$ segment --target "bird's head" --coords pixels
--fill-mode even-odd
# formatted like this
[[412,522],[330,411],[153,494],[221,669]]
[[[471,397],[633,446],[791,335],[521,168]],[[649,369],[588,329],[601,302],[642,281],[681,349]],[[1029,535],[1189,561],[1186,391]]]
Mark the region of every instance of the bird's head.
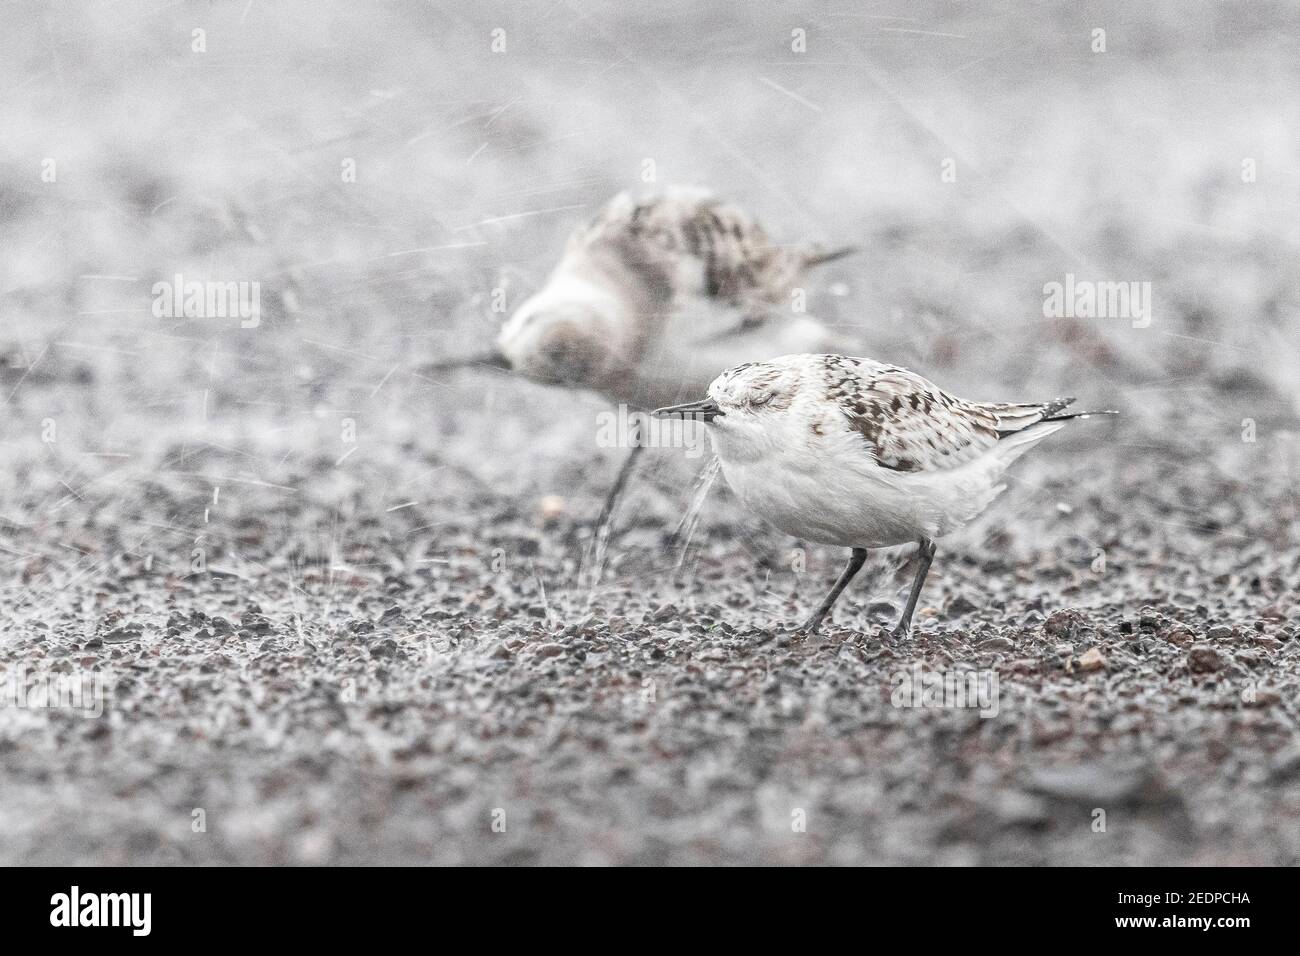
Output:
[[541,383],[596,388],[617,370],[616,344],[610,324],[597,304],[584,301],[559,302],[535,296],[524,303],[503,326],[496,342],[497,349],[515,372]]
[[708,423],[716,448],[725,459],[760,457],[773,445],[782,442],[782,436],[792,425],[792,412],[804,378],[794,356],[758,363],[749,363],[728,369],[710,383],[706,399],[654,410],[653,416],[662,418],[679,417]]

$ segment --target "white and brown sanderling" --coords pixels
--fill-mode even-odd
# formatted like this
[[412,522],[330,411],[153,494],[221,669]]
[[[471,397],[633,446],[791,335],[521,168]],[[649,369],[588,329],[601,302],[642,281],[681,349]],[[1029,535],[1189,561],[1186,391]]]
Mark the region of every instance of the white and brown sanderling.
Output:
[[655,410],[655,416],[705,420],[726,480],[745,505],[783,531],[801,539],[852,548],[851,559],[828,595],[801,630],[815,633],[843,590],[864,564],[867,549],[917,543],[918,567],[904,611],[891,635],[906,635],[939,538],[971,522],[1005,487],[1001,479],[1013,460],[1072,419],[1115,412],[1065,412],[1071,397],[1039,403],[998,403],[967,401],[949,394],[908,369],[839,354],[796,354],[727,369],[711,383],[703,400]]
[[[640,200],[625,192],[612,199],[595,218],[572,234],[560,261],[542,289],[522,303],[501,330],[495,347],[513,370],[540,382],[596,389],[623,403],[649,408],[659,404],[665,387],[679,389],[680,381],[665,381],[660,368],[673,366],[675,356],[655,355],[674,310],[688,299],[701,298],[733,307],[741,313],[740,332],[758,326],[773,307],[785,302],[809,267],[843,256],[849,249],[828,252],[816,244],[790,247],[773,244],[759,223],[743,210],[697,187],[674,187]],[[679,352],[698,353],[702,343],[698,337]],[[801,324],[805,335],[822,331]]]
[[[570,236],[560,261],[541,289],[523,302],[502,327],[491,355],[434,363],[432,370],[474,365],[503,368],[539,383],[597,391],[632,410],[647,410],[703,391],[719,367],[795,352],[835,348],[836,338],[826,326],[806,314],[794,313],[766,322],[790,296],[808,268],[848,255],[850,247],[829,251],[818,245],[775,245],[752,215],[702,188],[679,186],[640,199],[622,192]],[[683,305],[700,300],[731,314],[719,327],[699,327],[698,316],[683,317]],[[601,514],[602,525],[627,479],[641,446],[635,441]]]

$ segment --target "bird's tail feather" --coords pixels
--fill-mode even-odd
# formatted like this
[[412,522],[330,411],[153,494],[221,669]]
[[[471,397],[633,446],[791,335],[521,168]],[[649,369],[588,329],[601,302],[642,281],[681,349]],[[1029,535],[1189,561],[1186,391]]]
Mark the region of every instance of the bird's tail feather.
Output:
[[1045,403],[1040,406],[1041,417],[1038,421],[1060,421],[1097,415],[1119,415],[1117,410],[1079,410],[1061,414],[1064,409],[1075,401],[1075,397],[1060,397]]
[[1006,466],[1014,461],[1040,441],[1064,427],[1063,423],[1054,419],[1049,421],[1041,421],[1021,430],[1002,436],[995,446],[996,453]]
[[1039,412],[1039,421],[1052,419],[1056,417],[1058,413],[1071,404],[1076,400],[1072,395],[1067,397],[1059,397],[1044,403],[1037,409],[1034,410]]
[[1117,415],[1120,413],[1116,410],[1084,410],[1080,411],[1073,411],[1065,414],[1051,415],[1044,418],[1044,421],[1050,421],[1054,422],[1080,418],[1084,418],[1097,415]]
[[1050,422],[1058,422],[1095,415],[1117,415],[1116,410],[1063,411],[1075,401],[1074,397],[1059,397],[1049,401],[1040,403],[1000,404],[990,404],[983,407],[996,416],[999,438],[1004,440],[1008,437]]

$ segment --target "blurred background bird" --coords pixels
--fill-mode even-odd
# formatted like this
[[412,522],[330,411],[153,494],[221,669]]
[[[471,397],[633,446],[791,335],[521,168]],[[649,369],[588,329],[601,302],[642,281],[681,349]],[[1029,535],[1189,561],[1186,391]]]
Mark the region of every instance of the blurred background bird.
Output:
[[[828,350],[841,341],[824,324],[800,311],[801,283],[810,268],[850,255],[852,247],[827,248],[814,242],[788,245],[773,243],[760,223],[746,211],[698,186],[677,186],[639,198],[623,191],[571,235],[559,262],[541,289],[525,300],[502,327],[490,354],[432,363],[426,373],[473,366],[504,369],[543,384],[598,391],[618,403],[621,412],[647,410],[704,390],[720,368],[790,353]],[[626,484],[641,448],[638,425],[629,432],[631,447],[601,511],[597,526],[604,526]]]

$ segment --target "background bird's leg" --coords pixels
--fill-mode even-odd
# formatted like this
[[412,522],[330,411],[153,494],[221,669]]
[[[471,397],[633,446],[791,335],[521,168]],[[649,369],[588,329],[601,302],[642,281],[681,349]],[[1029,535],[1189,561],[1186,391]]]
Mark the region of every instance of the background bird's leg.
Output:
[[865,562],[867,555],[866,549],[854,548],[846,567],[827,596],[814,614],[799,630],[809,634],[815,633],[837,599],[851,580],[860,570]]
[[891,637],[898,638],[906,637],[910,630],[911,619],[919,599],[920,593],[937,549],[936,543],[923,537],[918,543],[918,552],[917,556],[918,566],[907,603],[898,624],[891,633]]
[[596,524],[597,537],[606,532],[606,526],[611,519],[615,508],[632,473],[636,462],[643,449],[640,420],[635,420],[629,434],[632,446],[620,469],[615,481],[608,493]]

